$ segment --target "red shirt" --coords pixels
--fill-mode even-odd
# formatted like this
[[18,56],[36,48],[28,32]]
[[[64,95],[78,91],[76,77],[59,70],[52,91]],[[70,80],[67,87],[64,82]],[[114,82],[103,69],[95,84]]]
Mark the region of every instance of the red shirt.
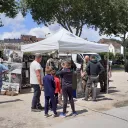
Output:
[[56,87],[55,92],[56,93],[60,93],[61,91],[60,81],[59,78],[58,79],[55,75],[54,79]]

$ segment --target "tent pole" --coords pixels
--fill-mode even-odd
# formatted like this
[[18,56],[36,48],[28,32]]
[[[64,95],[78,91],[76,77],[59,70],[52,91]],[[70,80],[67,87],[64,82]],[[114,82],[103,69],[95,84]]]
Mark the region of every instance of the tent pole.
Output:
[[108,74],[109,68],[109,51],[107,54],[107,93],[108,95],[109,85],[109,78]]

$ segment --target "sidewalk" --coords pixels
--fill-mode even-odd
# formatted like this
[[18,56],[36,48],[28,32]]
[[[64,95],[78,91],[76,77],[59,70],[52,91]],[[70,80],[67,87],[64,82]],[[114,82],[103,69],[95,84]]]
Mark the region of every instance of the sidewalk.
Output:
[[124,108],[119,108],[113,109],[109,111],[103,112],[105,114],[96,113],[92,115],[83,117],[80,117],[72,119],[69,120],[54,126],[48,127],[49,128],[70,128],[68,127],[73,128],[86,128],[84,127],[89,128],[128,128],[128,107],[122,107]]
[[[81,123],[82,125],[81,119],[84,123],[85,121],[82,119],[86,119],[87,124],[91,126],[92,122],[89,123],[90,118],[92,121],[94,120],[93,124],[99,123],[99,124],[106,121],[110,124],[114,119],[115,125],[118,124],[118,126],[121,126],[117,123],[120,123],[120,120],[115,119],[115,118],[100,114],[97,113],[97,111],[102,112],[110,110],[119,107],[128,106],[128,74],[123,72],[113,72],[112,82],[110,83],[109,94],[102,94],[98,95],[98,102],[94,102],[90,101],[86,102],[81,99],[77,99],[75,102],[76,109],[78,113],[78,117],[74,118],[70,116],[71,112],[71,110],[69,106],[67,110],[68,111],[67,115],[68,117],[63,119],[59,117],[55,118],[50,117],[45,119],[44,115],[44,111],[40,113],[35,113],[31,112],[31,102],[33,94],[32,92],[26,92],[17,96],[12,97],[8,96],[0,96],[0,128],[44,128],[56,125],[58,125],[64,122],[64,125],[66,125],[65,123],[70,121],[74,123],[74,120]],[[44,100],[43,93],[42,91],[41,100],[42,105],[44,105]],[[62,112],[62,108],[57,109],[58,113]],[[107,124],[106,123],[104,127],[101,128],[105,128]],[[122,115],[122,118],[124,118],[125,115]],[[123,123],[126,124],[125,120]],[[86,127],[86,124],[83,125]],[[88,127],[87,128],[92,128],[90,127],[92,126]],[[120,128],[124,128],[126,127],[122,127]],[[51,111],[50,114],[52,114]],[[99,88],[98,91],[100,90]],[[114,128],[114,123],[113,126]]]

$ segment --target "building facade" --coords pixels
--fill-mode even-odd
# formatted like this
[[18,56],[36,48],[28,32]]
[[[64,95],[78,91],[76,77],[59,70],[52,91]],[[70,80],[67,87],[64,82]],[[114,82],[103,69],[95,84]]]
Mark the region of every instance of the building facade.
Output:
[[21,38],[19,39],[8,39],[0,40],[0,49],[8,49],[17,50],[21,50],[21,45],[33,43],[43,40],[45,39],[43,38],[37,38],[36,36],[28,35],[21,35]]
[[[121,41],[110,39],[103,39],[105,38],[101,39],[97,42],[103,44],[108,44],[109,46],[109,52],[113,53],[115,55],[118,53],[123,54],[123,46],[121,45]],[[119,44],[119,42],[120,42],[120,43]]]

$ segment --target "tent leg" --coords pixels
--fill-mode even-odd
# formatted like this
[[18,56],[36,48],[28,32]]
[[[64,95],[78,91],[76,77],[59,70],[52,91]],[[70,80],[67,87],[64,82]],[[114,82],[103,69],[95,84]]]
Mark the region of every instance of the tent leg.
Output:
[[107,53],[107,93],[108,95],[109,85],[109,78],[108,74],[109,68],[109,53]]

